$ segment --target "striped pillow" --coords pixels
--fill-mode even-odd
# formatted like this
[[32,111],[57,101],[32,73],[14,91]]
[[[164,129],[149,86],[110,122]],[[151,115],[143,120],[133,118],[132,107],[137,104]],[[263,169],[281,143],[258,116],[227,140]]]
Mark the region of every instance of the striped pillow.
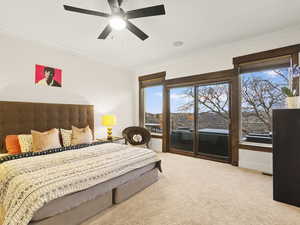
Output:
[[22,153],[31,152],[32,152],[33,145],[32,142],[32,135],[18,135],[19,145],[20,143],[21,151]]
[[72,130],[66,130],[61,128],[60,130],[62,137],[63,146],[66,147],[71,146],[72,136]]

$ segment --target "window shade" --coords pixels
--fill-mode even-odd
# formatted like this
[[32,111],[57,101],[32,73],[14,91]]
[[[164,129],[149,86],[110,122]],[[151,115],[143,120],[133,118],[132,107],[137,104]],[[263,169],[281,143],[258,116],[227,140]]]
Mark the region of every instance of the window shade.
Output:
[[139,77],[140,87],[143,88],[148,86],[161,85],[165,80],[166,72],[160,72],[162,73],[158,73],[144,76]]
[[159,79],[146,80],[141,82],[141,87],[143,87],[141,88],[150,86],[161,85],[164,81],[164,79],[161,78]]
[[283,57],[271,58],[269,59],[261,60],[253,62],[245,63],[239,65],[240,74],[241,73],[248,73],[253,72],[266,70],[277,69],[285,67],[290,67],[291,65],[291,56],[285,56]]

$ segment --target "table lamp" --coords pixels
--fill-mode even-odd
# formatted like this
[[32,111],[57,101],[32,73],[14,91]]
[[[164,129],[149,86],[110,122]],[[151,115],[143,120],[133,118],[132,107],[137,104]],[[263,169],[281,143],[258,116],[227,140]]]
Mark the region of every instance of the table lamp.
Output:
[[105,115],[103,116],[102,117],[102,125],[106,127],[107,127],[107,138],[108,140],[112,140],[112,128],[115,124],[116,126],[116,116],[112,115]]

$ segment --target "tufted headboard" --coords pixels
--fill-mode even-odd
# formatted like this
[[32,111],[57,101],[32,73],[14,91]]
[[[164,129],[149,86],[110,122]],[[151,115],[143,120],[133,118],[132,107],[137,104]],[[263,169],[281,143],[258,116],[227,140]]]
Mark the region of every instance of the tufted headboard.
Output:
[[0,101],[0,152],[5,153],[6,151],[4,142],[7,135],[20,134],[30,134],[32,128],[33,129],[39,131],[45,131],[54,128],[72,129],[71,128],[72,125],[79,127],[84,127],[88,125],[94,132],[94,109],[93,105],[79,105],[59,104],[37,103],[13,102],[6,102]]

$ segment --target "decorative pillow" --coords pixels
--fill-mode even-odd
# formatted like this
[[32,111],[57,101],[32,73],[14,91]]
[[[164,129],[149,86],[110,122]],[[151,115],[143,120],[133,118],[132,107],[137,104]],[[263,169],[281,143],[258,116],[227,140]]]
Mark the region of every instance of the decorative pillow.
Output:
[[22,153],[21,150],[20,144],[19,143],[18,136],[16,135],[9,135],[7,136],[6,136],[5,140],[6,148],[8,152],[8,154],[18,154]]
[[143,137],[139,134],[137,134],[133,136],[132,139],[137,143],[141,143],[143,141]]
[[71,143],[72,145],[85,144],[91,144],[93,141],[93,137],[91,129],[90,129],[88,125],[86,128],[79,128],[72,126],[72,139]]
[[32,135],[18,135],[19,145],[20,143],[21,151],[22,153],[29,152],[33,151],[32,150]]
[[38,152],[43,151],[54,148],[60,148],[61,146],[59,138],[59,131],[56,129],[51,129],[51,130],[44,132],[40,132],[32,130],[31,130],[33,146],[33,152]]
[[60,130],[62,137],[63,146],[66,147],[71,146],[72,138],[72,130],[66,130],[61,128]]

